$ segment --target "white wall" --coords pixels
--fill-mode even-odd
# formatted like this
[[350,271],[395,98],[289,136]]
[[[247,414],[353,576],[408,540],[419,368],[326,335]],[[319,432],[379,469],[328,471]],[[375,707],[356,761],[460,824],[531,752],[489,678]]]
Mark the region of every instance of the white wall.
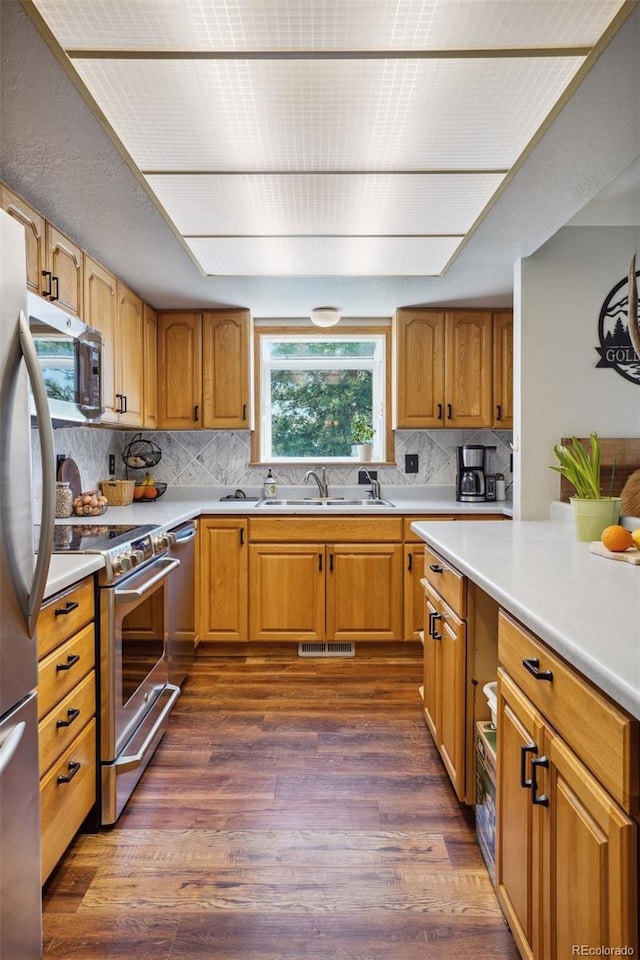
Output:
[[515,516],[520,519],[548,519],[551,501],[559,497],[560,477],[548,468],[555,460],[552,447],[565,435],[587,436],[594,430],[600,437],[640,437],[640,386],[623,378],[613,369],[596,369],[599,311],[610,290],[627,275],[632,254],[640,248],[640,227],[570,227],[563,228],[532,256],[520,261],[515,268],[514,305],[514,399],[515,413],[514,444]]

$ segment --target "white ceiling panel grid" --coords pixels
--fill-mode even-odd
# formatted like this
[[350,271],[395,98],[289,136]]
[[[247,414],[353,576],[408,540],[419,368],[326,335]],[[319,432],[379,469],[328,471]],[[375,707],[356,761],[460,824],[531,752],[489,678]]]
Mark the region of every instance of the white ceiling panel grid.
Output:
[[227,276],[320,277],[413,276],[431,276],[440,274],[463,238],[385,238],[369,237],[241,238],[233,237],[224,239],[204,238],[189,238],[185,241],[206,274]]
[[424,61],[416,60],[254,62],[78,60],[76,69],[140,169],[145,171],[306,170],[404,170],[506,168],[514,163],[580,67],[582,58],[558,58]]
[[57,44],[68,53],[67,67],[76,73],[141,179],[205,274],[236,276],[438,276],[445,270],[573,87],[594,44],[632,9],[628,0],[136,0],[22,0],[28,12],[42,17]]
[[180,233],[190,235],[360,234],[465,234],[504,178],[501,174],[392,175],[388,174],[300,174],[178,175],[149,175],[146,180]]
[[197,0],[36,0],[36,5],[63,47],[73,49],[162,51],[325,50],[472,49],[551,47],[594,45],[622,4],[622,0],[218,0],[209,3]]

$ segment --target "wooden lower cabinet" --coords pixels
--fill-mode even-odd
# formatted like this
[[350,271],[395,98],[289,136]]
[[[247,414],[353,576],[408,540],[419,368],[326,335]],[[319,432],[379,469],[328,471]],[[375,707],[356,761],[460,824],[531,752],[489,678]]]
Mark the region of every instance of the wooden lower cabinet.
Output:
[[42,878],[45,882],[96,803],[97,798],[95,647],[93,578],[88,579],[50,599],[43,605],[38,622],[38,692]]
[[248,638],[248,520],[239,518],[223,518],[205,517],[200,520],[200,616],[199,633],[201,641],[246,642]]
[[402,640],[402,544],[251,543],[250,548],[250,639],[255,640],[293,640],[299,642],[323,641],[338,642]]
[[497,869],[498,897],[523,958],[571,958],[582,945],[594,952],[600,948],[627,948],[628,955],[638,955],[637,824],[616,802],[503,669],[499,670],[498,700]]
[[325,640],[325,574],[326,560],[324,544],[250,544],[249,575],[251,585],[249,625],[251,640],[311,642]]
[[466,720],[466,624],[426,582],[424,586],[425,606],[424,654],[424,707],[425,719],[451,780],[459,800],[464,801],[466,794]]

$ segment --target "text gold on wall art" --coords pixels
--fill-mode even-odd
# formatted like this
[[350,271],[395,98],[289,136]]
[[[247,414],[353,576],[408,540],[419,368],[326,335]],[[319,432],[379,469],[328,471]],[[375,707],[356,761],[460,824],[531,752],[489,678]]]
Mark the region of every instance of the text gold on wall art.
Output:
[[614,286],[605,299],[600,312],[598,326],[599,345],[596,349],[600,357],[597,368],[611,368],[627,380],[640,385],[640,318],[638,312],[638,301],[637,278],[640,274],[636,269],[635,253],[630,264],[629,275]]

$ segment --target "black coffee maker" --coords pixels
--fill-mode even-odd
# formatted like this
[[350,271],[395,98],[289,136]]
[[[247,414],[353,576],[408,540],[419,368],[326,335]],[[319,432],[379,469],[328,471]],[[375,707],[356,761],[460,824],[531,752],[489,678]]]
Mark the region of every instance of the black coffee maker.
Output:
[[483,502],[487,499],[486,478],[485,469],[487,448],[483,445],[468,444],[456,447],[457,454],[456,500],[464,502]]

